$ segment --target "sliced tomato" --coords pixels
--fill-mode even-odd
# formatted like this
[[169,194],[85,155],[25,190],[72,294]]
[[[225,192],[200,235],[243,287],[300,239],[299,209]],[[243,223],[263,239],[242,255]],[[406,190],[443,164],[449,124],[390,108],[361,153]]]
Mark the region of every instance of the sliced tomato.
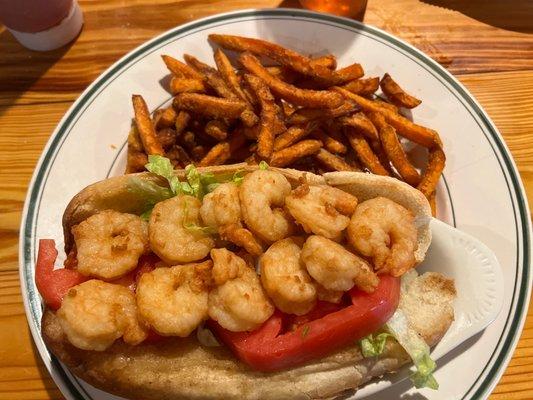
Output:
[[89,279],[75,270],[65,268],[54,270],[55,263],[58,253],[55,247],[55,241],[51,239],[41,239],[39,242],[39,247],[35,273],[35,280],[37,287],[47,306],[56,311],[61,305],[62,300],[70,288],[79,284]]
[[350,291],[351,304],[339,310],[324,314],[324,310],[316,309],[325,307],[321,301],[316,308],[310,312],[307,318],[299,318],[304,322],[293,331],[283,332],[284,322],[284,314],[277,310],[260,328],[252,332],[232,332],[225,329],[214,321],[209,320],[209,326],[220,340],[227,345],[238,358],[253,368],[262,371],[274,371],[299,365],[307,361],[325,356],[333,351],[356,341],[379,329],[392,315],[398,306],[400,289],[400,279],[389,276],[381,276],[380,282],[374,293],[366,293],[355,288]]

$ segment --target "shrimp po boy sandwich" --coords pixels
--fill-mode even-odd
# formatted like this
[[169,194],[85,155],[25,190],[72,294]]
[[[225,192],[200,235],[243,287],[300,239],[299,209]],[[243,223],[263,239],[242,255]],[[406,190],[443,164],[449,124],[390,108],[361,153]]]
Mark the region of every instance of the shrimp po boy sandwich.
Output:
[[258,166],[239,165],[174,171],[168,159],[150,155],[148,172],[111,178],[86,187],[71,200],[62,218],[66,258],[63,268],[53,270],[57,254],[53,240],[41,240],[36,268],[36,283],[46,306],[42,320],[42,334],[50,351],[76,375],[102,390],[132,399],[323,399],[345,394],[372,380],[411,362],[413,385],[437,389],[430,349],[444,335],[455,317],[452,305],[455,294],[453,281],[438,273],[417,274],[416,268],[423,260],[432,238],[428,227],[432,212],[423,194],[396,179],[355,172],[335,172],[319,176],[299,171]]

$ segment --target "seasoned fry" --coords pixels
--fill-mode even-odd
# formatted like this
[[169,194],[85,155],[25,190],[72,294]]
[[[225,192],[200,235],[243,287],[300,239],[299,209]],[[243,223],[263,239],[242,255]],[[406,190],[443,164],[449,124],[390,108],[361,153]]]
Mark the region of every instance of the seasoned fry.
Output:
[[289,117],[296,112],[296,107],[291,104],[287,102],[282,100],[281,103],[281,107],[284,115],[287,119]]
[[177,116],[177,114],[173,107],[168,107],[160,112],[154,119],[154,126],[156,130],[173,127]]
[[364,73],[362,66],[358,62],[345,67],[335,71],[336,80],[335,78],[335,85],[343,84],[344,83],[349,82],[362,77]]
[[375,98],[373,101],[380,106],[380,107],[385,108],[392,112],[397,113],[399,112],[399,109],[394,105],[379,98]]
[[246,138],[237,128],[232,134],[228,141],[228,142],[230,146],[230,152],[232,155],[240,149],[243,148],[246,142]]
[[261,65],[258,59],[249,53],[242,53],[239,59],[243,65],[248,71],[262,79],[270,88],[274,93],[285,100],[297,105],[312,108],[335,108],[340,106],[343,101],[342,96],[335,92],[331,91],[319,91],[302,89],[284,82],[277,78],[269,74],[267,70]]
[[437,216],[437,212],[436,197],[437,192],[436,190],[429,196],[428,201],[430,205],[432,213],[432,216],[435,217]]
[[245,103],[201,94],[191,93],[183,93],[178,95],[174,98],[173,105],[176,109],[191,111],[195,113],[216,118],[238,118],[246,107]]
[[315,129],[311,134],[315,139],[320,140],[323,144],[324,148],[330,152],[340,154],[346,153],[347,149],[345,145],[339,141],[327,134],[321,129]]
[[231,155],[230,150],[230,146],[228,142],[220,142],[211,149],[201,160],[198,165],[200,166],[204,166],[221,165],[229,159]]
[[204,157],[206,151],[205,147],[197,142],[196,134],[191,131],[187,131],[181,136],[177,138],[180,143],[187,149],[195,160],[198,160]]
[[225,140],[228,135],[228,125],[222,120],[212,120],[207,122],[205,126],[205,133],[210,136],[220,141]]
[[173,95],[180,93],[205,93],[207,90],[206,86],[203,80],[198,79],[186,78],[173,77],[170,82],[170,90]]
[[333,154],[323,148],[321,148],[314,156],[317,160],[325,166],[328,170],[333,171],[356,171],[356,169],[350,165],[340,157]]
[[317,126],[308,124],[302,126],[294,125],[290,127],[284,132],[276,137],[274,143],[274,151],[278,151],[289,146],[305,137]]
[[289,147],[283,149],[274,153],[271,158],[270,165],[274,167],[284,167],[292,163],[301,158],[317,153],[322,146],[322,142],[317,140],[303,140]]
[[198,72],[186,64],[170,56],[166,55],[162,55],[162,58],[165,64],[171,73],[177,77],[203,80],[206,78],[202,74]]
[[302,108],[294,112],[290,117],[287,122],[290,124],[300,124],[319,119],[331,119],[339,117],[353,112],[358,108],[354,102],[348,101],[344,101],[339,107],[335,108],[320,109],[312,108]]
[[438,181],[441,175],[445,165],[445,155],[441,148],[435,148],[429,152],[428,163],[425,171],[422,177],[421,181],[417,187],[427,198],[430,198],[431,194],[435,191]]
[[265,68],[271,75],[287,83],[294,83],[299,77],[298,73],[291,69],[287,67],[283,66],[270,66]]
[[249,102],[245,94],[240,85],[239,79],[228,58],[221,49],[217,49],[214,54],[214,59],[218,69],[219,73],[229,89],[241,100],[249,104]]
[[191,118],[190,114],[186,111],[180,110],[177,114],[175,121],[174,127],[177,135],[180,136],[187,127]]
[[191,55],[187,54],[183,54],[185,55],[183,56],[187,66],[195,71],[202,76],[204,76],[208,73],[216,73],[217,71],[216,69],[207,64],[202,62],[195,57]]
[[421,180],[420,174],[418,172],[411,163],[397,137],[395,129],[387,123],[382,115],[377,113],[369,113],[369,117],[376,126],[378,127],[380,140],[387,157],[401,177],[410,185],[415,186],[419,184]]
[[335,70],[337,66],[337,61],[335,56],[331,54],[328,54],[323,56],[317,57],[311,60],[311,64],[314,65],[319,65],[323,66],[332,70]]
[[416,124],[410,121],[406,118],[400,115],[382,107],[374,102],[344,89],[339,86],[334,89],[343,94],[345,97],[354,101],[365,111],[379,112],[385,117],[386,121],[396,129],[399,134],[410,140],[427,148],[442,147],[442,143],[436,131]]
[[348,116],[340,117],[339,122],[344,126],[349,126],[357,130],[357,132],[362,133],[368,140],[373,141],[379,141],[378,131],[372,122],[368,119],[364,113],[359,112]]
[[175,162],[175,163],[180,165],[181,167],[185,167],[193,162],[192,159],[185,149],[181,146],[176,144],[171,148],[167,154],[168,158]]
[[171,128],[164,128],[157,131],[156,134],[159,142],[162,146],[165,151],[165,152],[169,149],[175,144],[177,136],[175,130]]
[[365,138],[351,127],[346,127],[345,132],[351,146],[355,152],[361,164],[371,172],[375,174],[381,175],[388,176],[390,175],[386,168],[382,165],[380,161],[370,146]]
[[131,173],[138,172],[144,170],[144,166],[148,161],[147,156],[144,152],[143,145],[141,140],[136,126],[133,123],[128,136],[128,145],[127,160],[126,173]]
[[155,154],[158,155],[164,155],[163,148],[157,139],[154,127],[151,120],[147,106],[141,95],[132,95],[132,101],[134,110],[136,126],[145,151],[149,155]]
[[379,77],[374,77],[370,78],[362,79],[357,79],[349,82],[342,87],[347,90],[351,91],[353,93],[363,95],[369,95],[375,93],[379,86],[380,81]]
[[399,107],[403,107],[411,109],[419,105],[422,101],[415,97],[410,95],[403,90],[391,77],[387,72],[383,77],[380,82],[380,86],[383,92],[387,97],[390,101],[390,102]]
[[274,147],[274,137],[285,129],[281,116],[281,111],[275,102],[271,93],[264,81],[257,77],[247,74],[245,78],[247,82],[260,102],[261,109],[260,118],[260,126],[257,138],[258,147],[257,152],[260,157],[267,159],[271,157]]

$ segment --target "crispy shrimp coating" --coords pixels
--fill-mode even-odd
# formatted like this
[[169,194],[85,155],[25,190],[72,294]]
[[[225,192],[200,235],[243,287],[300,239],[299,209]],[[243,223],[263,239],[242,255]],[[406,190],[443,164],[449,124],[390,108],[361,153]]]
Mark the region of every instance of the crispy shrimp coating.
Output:
[[262,287],[256,272],[246,264],[244,260],[227,249],[211,249],[211,256],[213,260],[213,266],[212,275],[215,288],[209,294],[209,317],[215,320],[224,328],[234,332],[255,330],[274,313],[274,308],[267,297]]
[[258,256],[263,252],[262,246],[250,231],[242,226],[241,222],[242,216],[239,195],[239,188],[234,183],[222,183],[214,191],[204,196],[200,212],[201,217],[205,225],[217,228],[218,232],[222,239],[229,241],[245,249],[251,254]]
[[339,241],[342,237],[343,230],[349,225],[350,217],[355,210],[357,205],[357,198],[354,196],[342,190],[332,187],[324,185],[309,185],[304,183],[291,192],[291,193],[285,200],[286,206],[290,213],[303,228],[305,232],[320,235],[332,240]]
[[354,285],[366,292],[373,292],[380,280],[366,261],[353,254],[347,250],[341,244],[317,235],[308,237],[302,249],[301,257],[311,277],[328,290],[343,291],[350,290]]
[[357,252],[364,256],[372,259],[375,270],[379,273],[387,273],[397,277],[402,275],[416,265],[415,254],[417,246],[417,231],[414,221],[414,215],[409,210],[387,198],[378,197],[365,201],[357,206],[356,210],[352,217],[347,230],[347,239]]
[[140,318],[161,335],[186,337],[204,321],[208,318],[208,296],[212,264],[211,260],[207,262],[158,268],[142,275],[137,285],[136,296]]
[[85,275],[97,277],[103,279],[114,279],[126,274],[136,268],[140,256],[149,250],[147,224],[136,215],[123,213],[111,210],[105,210],[91,216],[72,228],[72,232],[77,249],[78,271]]
[[238,186],[230,182],[228,183],[223,183],[216,187],[214,191],[204,196],[202,204],[200,208],[200,215],[205,225],[218,228],[226,225],[239,224],[241,220],[241,209],[239,197],[239,190]]
[[70,343],[81,349],[88,350],[103,351],[110,347],[121,336],[126,343],[134,345],[143,341],[147,335],[147,330],[139,321],[137,315],[137,307],[133,293],[126,287],[97,280],[89,280],[71,288],[63,300],[60,308],[57,312],[58,320]]
[[259,261],[261,273],[261,281],[266,292],[277,308],[286,313],[300,315],[306,314],[316,305],[317,293],[314,285],[303,263],[300,258],[301,252],[301,245],[304,241],[293,238],[287,238],[276,242],[270,246],[268,250],[262,255]]
[[257,170],[245,176],[239,192],[241,203],[241,208],[245,224],[254,233],[258,235],[260,239],[270,243],[280,240],[291,235],[295,229],[292,220],[283,209],[286,196],[291,192],[291,186],[287,179],[283,175],[278,172],[269,170]]
[[214,246],[214,239],[200,229],[188,229],[187,226],[200,226],[200,221],[199,211],[201,204],[197,198],[186,195],[179,195],[156,204],[149,219],[149,235],[150,245],[152,249],[162,260],[171,265],[174,264],[198,261],[206,257]]

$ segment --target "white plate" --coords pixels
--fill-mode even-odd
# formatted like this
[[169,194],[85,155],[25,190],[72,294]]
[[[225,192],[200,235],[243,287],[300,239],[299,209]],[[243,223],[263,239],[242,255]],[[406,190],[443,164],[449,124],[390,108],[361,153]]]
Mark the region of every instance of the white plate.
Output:
[[[275,10],[243,11],[215,16],[178,27],[146,43],[124,57],[102,74],[80,97],[65,115],[44,150],[31,182],[25,205],[20,240],[21,281],[27,316],[34,339],[45,364],[64,395],[69,399],[109,399],[114,398],[76,379],[49,354],[40,335],[41,302],[33,282],[37,238],[53,238],[62,247],[61,217],[68,200],[85,185],[112,175],[121,174],[125,164],[125,140],[132,114],[130,97],[132,93],[142,93],[152,110],[169,100],[170,96],[160,84],[168,73],[159,56],[165,53],[180,57],[183,53],[191,53],[206,61],[211,61],[212,51],[206,40],[209,33],[215,32],[259,37],[277,42],[305,53],[319,54],[332,53],[338,56],[341,66],[357,60],[364,66],[369,77],[389,72],[411,92],[425,101],[411,113],[415,121],[439,130],[445,145],[448,160],[439,188],[439,218],[481,240],[494,252],[502,268],[502,278],[496,283],[503,284],[502,311],[493,324],[441,359],[436,376],[441,386],[439,391],[422,390],[420,395],[433,399],[477,399],[487,397],[509,361],[525,319],[531,284],[530,261],[530,218],[523,188],[509,152],[496,128],[479,105],[460,83],[435,62],[408,44],[382,31],[351,20],[299,10],[279,9]],[[371,395],[372,399],[416,398],[407,381]],[[428,256],[436,259],[434,270],[445,270],[450,260],[434,244]],[[465,261],[464,275],[478,279]],[[366,394],[376,392],[370,385]]]

